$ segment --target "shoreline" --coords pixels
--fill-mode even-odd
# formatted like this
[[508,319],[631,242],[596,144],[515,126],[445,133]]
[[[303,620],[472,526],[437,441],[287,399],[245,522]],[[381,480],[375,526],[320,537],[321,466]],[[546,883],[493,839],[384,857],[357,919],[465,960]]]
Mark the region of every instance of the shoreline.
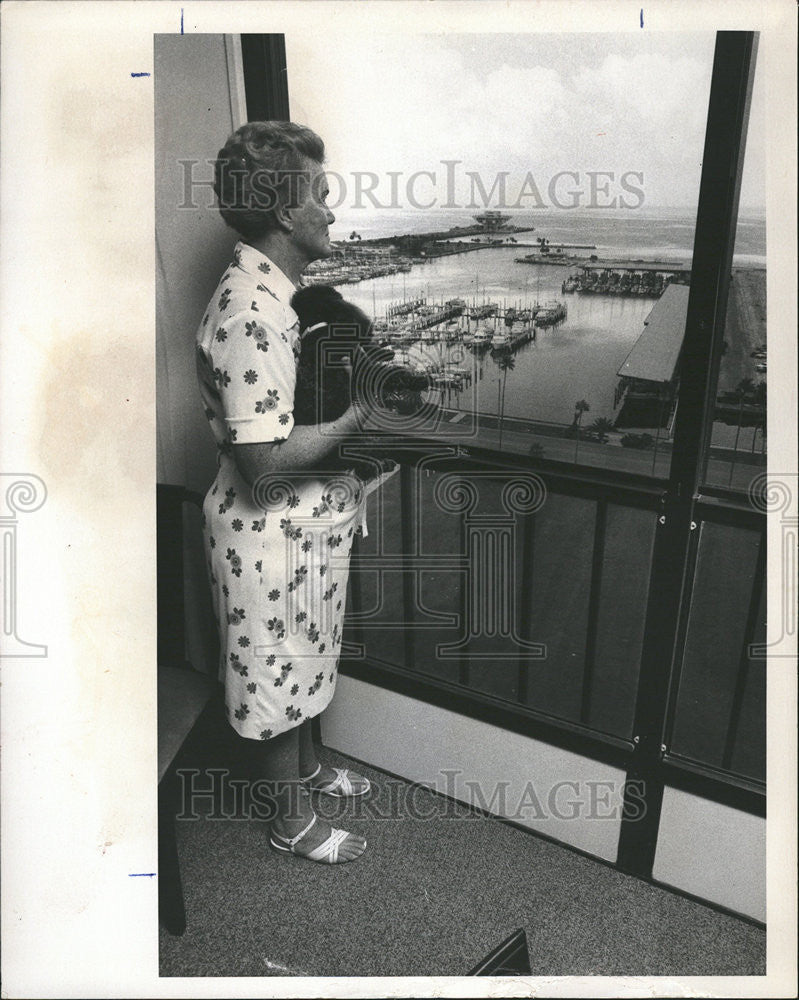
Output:
[[[474,227],[464,227],[460,233],[449,231],[377,238],[334,244],[335,252],[333,256],[312,266],[305,276],[308,283],[338,285],[354,284],[380,277],[409,271],[414,267],[436,259],[484,250],[499,249],[534,249],[539,245],[501,239],[463,242],[456,237],[467,236]],[[599,257],[595,254],[565,254],[551,251],[547,253],[532,253],[514,258],[516,263],[530,265],[617,270],[654,270],[675,274],[690,274],[691,263],[689,255],[667,260],[650,257]],[[733,257],[733,270],[766,272],[766,262],[736,264]],[[591,250],[596,248],[596,244],[561,244],[556,247]],[[518,227],[515,232],[532,231]]]

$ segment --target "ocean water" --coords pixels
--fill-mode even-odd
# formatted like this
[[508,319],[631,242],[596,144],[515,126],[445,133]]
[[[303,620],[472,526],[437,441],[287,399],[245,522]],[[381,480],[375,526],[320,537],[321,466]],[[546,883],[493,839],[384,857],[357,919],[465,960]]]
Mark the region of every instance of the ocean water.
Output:
[[[632,253],[644,255],[691,256],[696,214],[685,210],[643,208],[636,210],[620,211],[602,210],[547,210],[524,212],[508,212],[512,224],[521,227],[534,227],[534,232],[519,235],[517,239],[531,242],[542,235],[552,242],[597,244],[597,252]],[[341,209],[331,229],[332,239],[345,243],[354,230],[364,239],[386,237],[403,234],[442,231],[454,226],[474,225],[473,210],[465,209],[393,210]],[[746,255],[749,263],[765,264],[766,246],[765,217],[741,211],[738,222],[735,255]]]
[[[571,423],[576,401],[585,399],[591,408],[584,419],[611,418],[618,371],[641,332],[656,299],[593,295],[561,294],[561,282],[572,271],[570,267],[516,263],[515,258],[531,252],[528,248],[498,247],[440,258],[413,267],[409,273],[392,275],[341,287],[341,293],[372,315],[383,316],[389,305],[417,295],[438,302],[457,296],[470,302],[496,301],[515,305],[559,299],[567,304],[568,316],[561,325],[539,331],[537,340],[523,345],[512,354],[512,368],[500,367],[500,356],[476,355],[459,345],[414,347],[412,357],[438,361],[453,361],[474,371],[472,386],[443,400],[459,408],[496,415],[504,405],[503,414],[559,423]],[[611,219],[601,212],[587,218],[560,211],[533,217],[536,232],[516,238],[532,241],[540,234],[555,242],[596,243],[598,255],[656,259],[690,259],[694,229],[693,219],[670,212],[652,213]],[[467,213],[437,212],[374,214],[375,222],[357,229],[362,237],[429,231],[470,223]],[[762,219],[739,219],[735,264],[765,266],[765,225]],[[528,224],[530,215],[514,220],[518,226]]]

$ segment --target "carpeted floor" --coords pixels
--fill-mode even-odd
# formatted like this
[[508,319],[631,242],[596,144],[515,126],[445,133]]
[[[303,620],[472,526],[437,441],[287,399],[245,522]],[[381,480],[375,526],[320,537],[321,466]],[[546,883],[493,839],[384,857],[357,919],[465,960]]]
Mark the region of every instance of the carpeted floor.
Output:
[[[357,765],[373,781],[374,791],[367,802],[345,804],[319,799],[327,818],[368,838],[367,854],[350,865],[324,866],[276,854],[268,848],[267,823],[254,818],[182,820],[176,824],[188,920],[185,936],[177,938],[160,929],[160,975],[165,976],[408,976],[463,975],[519,926],[526,929],[533,975],[765,975],[765,936],[763,929],[617,872],[602,864],[503,823],[483,817],[442,797]],[[322,760],[340,766],[350,763],[340,755],[323,749]]]

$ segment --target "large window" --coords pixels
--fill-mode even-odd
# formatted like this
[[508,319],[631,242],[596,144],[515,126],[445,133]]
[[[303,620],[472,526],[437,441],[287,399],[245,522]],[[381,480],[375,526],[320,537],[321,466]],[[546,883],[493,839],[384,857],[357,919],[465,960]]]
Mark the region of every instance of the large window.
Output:
[[716,404],[705,476],[705,485],[727,488],[746,493],[757,476],[765,472],[767,444],[766,406],[767,396],[767,331],[764,158],[765,154],[765,108],[764,65],[761,59],[755,70],[736,231],[735,249],[716,391]]
[[[656,824],[663,784],[700,781],[706,793],[760,812],[764,777],[764,670],[756,653],[765,629],[764,511],[747,500],[765,463],[765,248],[762,86],[755,79],[744,181],[739,178],[755,61],[751,35],[470,36],[373,38],[368,45],[327,35],[285,38],[291,115],[320,131],[328,147],[337,252],[329,262],[309,268],[309,280],[333,283],[376,318],[378,334],[406,364],[428,370],[440,424],[386,438],[402,469],[370,500],[369,533],[355,552],[345,670],[614,761],[651,783],[649,822]],[[638,872],[651,871],[653,837],[625,832],[619,862]]]
[[[365,47],[359,39],[286,38],[292,115],[320,130],[328,145],[339,251],[331,262],[311,269],[318,279],[345,283],[347,295],[382,321],[383,333],[406,362],[432,371],[447,433],[501,452],[661,478],[668,476],[680,383],[679,374],[714,41],[712,34],[676,35],[470,35],[377,37]],[[755,219],[747,246],[758,262],[764,253],[762,221]]]

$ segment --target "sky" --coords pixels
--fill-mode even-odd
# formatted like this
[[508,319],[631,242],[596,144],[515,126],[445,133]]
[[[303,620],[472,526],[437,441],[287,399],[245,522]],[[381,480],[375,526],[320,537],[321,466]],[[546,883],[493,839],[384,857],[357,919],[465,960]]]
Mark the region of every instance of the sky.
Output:
[[[506,172],[504,204],[525,209],[574,204],[585,206],[592,196],[588,171],[613,173],[595,180],[594,202],[604,207],[619,197],[635,207],[694,207],[697,199],[714,44],[713,33],[408,35],[403,34],[359,36],[328,31],[312,37],[287,34],[286,41],[292,119],[312,126],[325,139],[329,168],[344,180],[331,183],[332,198],[341,198],[340,215],[358,200],[354,172],[373,172],[378,180],[361,179],[381,204],[410,208],[416,203],[483,203],[483,194],[468,172],[476,173],[487,193],[500,172]],[[764,96],[756,76],[741,205],[753,207],[764,205]],[[414,171],[433,171],[434,177],[421,176],[407,187]],[[637,193],[626,193],[620,179],[624,174]],[[577,178],[565,175],[551,185],[559,171],[577,172]],[[455,161],[448,176],[443,161]],[[361,193],[361,204],[370,205],[369,196]]]

